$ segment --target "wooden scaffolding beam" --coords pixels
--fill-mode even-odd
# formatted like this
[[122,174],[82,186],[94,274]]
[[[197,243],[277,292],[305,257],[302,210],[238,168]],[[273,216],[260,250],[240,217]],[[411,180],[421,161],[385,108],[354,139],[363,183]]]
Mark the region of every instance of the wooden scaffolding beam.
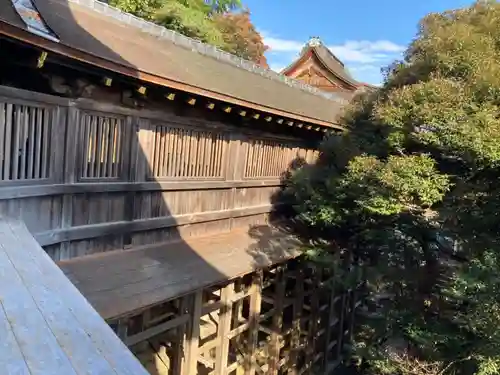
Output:
[[[166,321],[154,316],[151,311],[144,311],[140,317],[143,322],[143,330],[139,332],[127,330],[123,323],[136,321],[137,317],[122,318],[117,326],[125,342],[133,346],[141,340],[154,340],[158,337],[171,348],[169,373],[173,375],[223,375],[236,374],[255,375],[287,373],[297,375],[310,374],[318,370],[330,374],[341,361],[342,349],[351,338],[358,301],[356,289],[339,293],[340,288],[334,288],[332,276],[323,276],[320,270],[300,262],[295,262],[292,268],[289,263],[233,280],[229,283],[200,290],[170,303],[178,308]],[[159,323],[151,328],[147,321]]]

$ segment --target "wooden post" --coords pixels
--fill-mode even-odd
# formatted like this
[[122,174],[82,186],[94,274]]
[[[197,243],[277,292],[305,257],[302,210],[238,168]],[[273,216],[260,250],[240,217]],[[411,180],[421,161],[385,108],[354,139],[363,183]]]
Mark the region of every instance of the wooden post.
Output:
[[259,319],[261,309],[262,291],[263,274],[262,270],[258,270],[253,276],[250,299],[250,307],[249,316],[250,324],[248,338],[248,353],[246,354],[245,375],[255,375],[258,364],[256,360],[256,351],[258,343]]
[[[125,144],[122,150],[128,150],[127,153],[122,152],[123,164],[123,170],[122,172],[123,178],[130,182],[135,182],[137,179],[136,171],[138,158],[138,153],[143,151],[138,150],[139,136],[138,118],[127,116],[125,120],[124,132],[125,136],[123,140],[124,144]],[[136,191],[128,190],[126,194],[126,203],[124,211],[124,220],[131,222],[134,218],[134,211],[136,195]],[[128,231],[123,234],[123,248],[126,248],[132,245],[132,234]]]
[[320,279],[317,268],[314,267],[312,277],[313,285],[316,291],[311,294],[311,309],[310,314],[309,337],[308,344],[306,348],[306,358],[305,369],[310,372],[313,362],[315,354],[315,350],[317,338],[317,333],[319,313],[319,304],[318,287],[320,283]]
[[[235,308],[232,315],[232,324],[235,328],[236,327],[238,326],[240,322],[242,317],[243,299],[238,299],[238,300],[234,302]],[[244,289],[242,289],[243,284],[241,278],[235,280],[235,292],[240,292]]]
[[[231,133],[229,146],[226,158],[223,162],[226,166],[226,170],[225,181],[241,181],[243,177],[244,169],[244,165],[243,144],[241,140],[241,135]],[[236,208],[236,202],[237,190],[234,186],[231,190],[231,194],[230,209]],[[234,225],[234,218],[231,216],[229,225],[231,230]]]
[[[77,182],[78,176],[81,169],[77,162],[79,160],[77,152],[84,154],[83,150],[80,150],[81,146],[77,145],[77,138],[80,133],[79,118],[79,110],[74,106],[70,106],[66,108],[67,116],[57,116],[60,121],[57,124],[59,128],[66,130],[66,148],[64,151],[64,158],[65,162],[63,174],[61,179],[65,183],[71,184]],[[72,226],[73,214],[73,195],[66,193],[63,197],[61,224],[61,229],[69,228]],[[68,259],[71,257],[70,250],[70,241],[65,241],[60,244],[59,259]]]
[[198,290],[193,296],[191,315],[191,320],[188,334],[186,350],[186,368],[185,375],[196,375],[197,373],[198,354],[200,331],[200,322],[202,307],[202,298],[203,294],[202,290]]
[[227,365],[229,350],[229,340],[228,335],[230,330],[232,311],[232,304],[231,300],[234,293],[234,283],[230,283],[221,290],[221,301],[222,305],[219,311],[219,323],[217,335],[217,340],[218,342],[216,350],[215,367],[215,375],[225,375]]
[[301,321],[302,317],[302,313],[304,298],[304,276],[303,271],[300,267],[296,272],[295,296],[293,307],[293,321],[292,323],[293,327],[291,335],[290,352],[290,357],[288,367],[288,374],[298,374],[297,363],[298,358],[300,350],[300,336],[302,327]]
[[343,292],[340,305],[341,305],[341,311],[338,326],[337,352],[337,360],[341,358],[342,352],[342,348],[344,344],[344,327],[345,313],[347,301],[347,293]]
[[[176,337],[176,341],[174,344],[174,354],[172,364],[172,375],[180,375],[185,372],[186,364],[185,347],[186,349],[187,343],[186,333],[188,330],[188,323],[183,323],[176,328],[177,332]],[[185,296],[180,299],[179,315],[183,315],[189,313],[189,308],[190,296]]]
[[128,320],[126,319],[119,319],[117,323],[117,328],[116,333],[119,338],[120,338],[124,343],[126,339],[128,334]]
[[329,365],[328,359],[330,350],[329,350],[331,342],[332,337],[331,332],[332,334],[332,329],[335,324],[335,319],[337,319],[335,315],[335,289],[333,283],[330,283],[329,287],[330,287],[329,309],[327,322],[326,329],[325,343],[324,356],[324,369],[325,375]]
[[280,352],[280,346],[282,337],[283,309],[284,305],[286,281],[284,277],[284,269],[280,266],[276,272],[274,304],[274,310],[271,339],[269,350],[269,374],[273,375],[277,374],[279,369],[278,367]]

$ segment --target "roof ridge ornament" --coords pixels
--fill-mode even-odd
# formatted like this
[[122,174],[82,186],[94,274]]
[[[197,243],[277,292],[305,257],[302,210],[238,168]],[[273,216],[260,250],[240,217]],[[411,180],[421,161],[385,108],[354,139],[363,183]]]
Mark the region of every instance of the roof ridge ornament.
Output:
[[316,47],[321,45],[322,43],[320,38],[316,36],[313,36],[312,38],[311,36],[308,42],[308,45],[312,47]]

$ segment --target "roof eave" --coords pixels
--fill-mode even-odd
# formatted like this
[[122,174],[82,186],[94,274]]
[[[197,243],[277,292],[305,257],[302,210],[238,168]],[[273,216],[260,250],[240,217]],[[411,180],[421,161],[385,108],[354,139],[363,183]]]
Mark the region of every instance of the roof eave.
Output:
[[248,101],[191,85],[168,78],[135,69],[122,64],[107,60],[95,55],[45,38],[37,35],[1,20],[0,21],[0,34],[27,44],[32,45],[50,52],[54,53],[113,72],[154,84],[217,100],[267,113],[271,115],[284,117],[299,121],[341,130],[345,130],[337,123],[323,120],[281,110]]
[[322,64],[326,70],[327,70],[337,78],[346,84],[354,89],[354,90],[358,88],[359,83],[360,82],[347,80],[328,67],[328,64],[321,58],[320,54],[316,51],[316,47],[312,48],[312,51],[316,57]]
[[311,50],[311,46],[306,46],[301,52],[298,58],[295,60],[282,70],[281,69],[280,74],[285,75],[291,73],[302,60],[308,56],[308,52]]

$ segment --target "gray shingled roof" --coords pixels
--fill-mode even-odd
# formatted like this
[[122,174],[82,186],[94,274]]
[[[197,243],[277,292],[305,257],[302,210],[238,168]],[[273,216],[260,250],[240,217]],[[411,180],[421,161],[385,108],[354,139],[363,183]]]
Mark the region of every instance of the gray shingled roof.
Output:
[[[47,26],[57,35],[60,44],[138,71],[152,74],[237,99],[309,118],[331,123],[336,123],[346,101],[339,96],[321,91],[216,49],[161,27],[121,12],[102,3],[92,0],[33,0]],[[0,19],[21,28],[27,29],[13,10],[0,13]]]

